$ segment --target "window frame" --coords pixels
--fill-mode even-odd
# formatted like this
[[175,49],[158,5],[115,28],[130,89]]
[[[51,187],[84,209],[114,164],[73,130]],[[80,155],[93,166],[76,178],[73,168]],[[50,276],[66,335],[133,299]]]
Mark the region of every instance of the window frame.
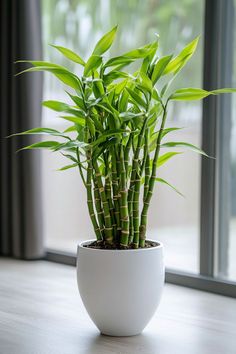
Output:
[[[216,157],[216,159],[210,159],[202,158],[201,195],[201,216],[200,239],[200,275],[213,276],[217,274],[223,277],[227,275],[227,265],[228,259],[227,254],[229,239],[229,199],[230,193],[229,189],[230,167],[230,161],[228,157],[230,153],[228,141],[230,141],[231,115],[232,114],[231,103],[232,99],[230,95],[219,95],[221,96],[211,97],[203,102],[202,133],[202,148],[211,156]],[[233,57],[233,51],[232,47],[233,39],[234,7],[233,0],[225,2],[222,0],[206,0],[205,13],[204,73],[203,86],[205,90],[210,90],[222,87],[232,87]],[[223,121],[222,116],[226,117]]]
[[[229,211],[221,205],[228,205],[228,193],[223,193],[223,185],[228,180],[229,165],[227,169],[228,159],[224,159],[228,152],[227,137],[230,131],[230,120],[221,120],[222,115],[231,117],[231,95],[221,95],[216,97],[211,97],[203,101],[202,130],[202,148],[210,155],[218,159],[209,159],[203,156],[201,162],[201,205],[200,218],[200,267],[199,274],[194,274],[172,269],[166,269],[166,282],[233,297],[236,297],[236,283],[219,277],[226,275],[227,263],[227,253],[229,234],[228,215]],[[234,8],[233,0],[205,0],[205,4],[203,70],[203,88],[209,90],[224,87],[232,87],[232,70],[233,46],[233,42]],[[47,249],[45,259],[51,261],[75,266],[77,256],[72,253]]]

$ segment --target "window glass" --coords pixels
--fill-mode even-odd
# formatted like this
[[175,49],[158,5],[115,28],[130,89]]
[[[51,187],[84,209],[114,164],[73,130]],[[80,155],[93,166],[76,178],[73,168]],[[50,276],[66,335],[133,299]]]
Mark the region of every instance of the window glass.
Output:
[[[160,55],[177,53],[189,42],[198,35],[203,33],[203,17],[204,1],[190,0],[183,0],[177,5],[175,0],[146,1],[140,0],[88,0],[42,0],[43,19],[43,35],[44,59],[56,62],[74,69],[79,74],[81,68],[69,62],[48,44],[53,43],[73,49],[86,59],[91,52],[94,45],[101,35],[116,24],[120,25],[115,44],[111,51],[112,55],[121,53],[154,40],[155,33],[160,34]],[[183,155],[178,155],[166,165],[159,169],[160,176],[176,186],[186,197],[181,197],[167,187],[158,184],[151,206],[149,220],[149,238],[157,239],[165,243],[165,255],[167,267],[181,269],[192,272],[198,272],[199,246],[199,213],[200,157],[188,152]],[[64,172],[54,171],[65,164],[64,158],[51,153],[43,152],[44,227],[47,247],[55,249],[75,251],[78,241],[94,237],[87,213],[86,198],[84,190],[77,171],[72,169]],[[185,128],[171,135],[172,141],[186,141],[194,144],[201,145],[201,103],[177,103],[170,105],[168,125]],[[172,87],[202,87],[202,40],[200,40],[198,50]],[[51,76],[45,75],[44,99],[61,99],[65,100],[62,87]],[[42,125],[61,129],[65,128],[64,122],[53,111],[43,110],[43,116]]]
[[[229,190],[230,196],[230,219],[229,236],[229,240],[227,254],[228,260],[227,264],[228,268],[226,271],[226,276],[232,280],[236,281],[236,98],[235,93],[232,97],[232,108],[231,127],[230,148],[230,186]],[[234,43],[233,52],[233,72],[232,87],[236,87],[236,25],[235,21],[236,5],[236,1],[234,0],[234,14],[233,18],[234,22],[232,22],[233,30]]]

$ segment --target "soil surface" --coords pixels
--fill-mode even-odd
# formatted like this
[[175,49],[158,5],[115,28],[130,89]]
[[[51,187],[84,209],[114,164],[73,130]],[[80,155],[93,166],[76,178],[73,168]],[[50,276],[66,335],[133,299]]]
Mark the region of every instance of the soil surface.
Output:
[[[107,250],[127,250],[134,249],[134,247],[132,244],[126,247],[120,247],[120,245],[118,244],[108,244],[102,241],[103,242],[99,242],[95,241],[89,244],[85,245],[83,245],[83,247],[96,249]],[[145,247],[143,248],[150,248],[158,246],[159,244],[158,242],[150,241],[146,240],[148,241],[145,241]],[[140,250],[140,247],[139,248]]]

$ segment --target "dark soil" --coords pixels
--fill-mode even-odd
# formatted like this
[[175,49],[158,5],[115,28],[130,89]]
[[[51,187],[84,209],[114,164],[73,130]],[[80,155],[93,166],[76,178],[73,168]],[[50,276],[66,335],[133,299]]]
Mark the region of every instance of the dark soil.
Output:
[[[86,245],[83,245],[83,247],[97,249],[106,250],[127,250],[134,249],[134,247],[132,244],[126,247],[120,247],[120,245],[118,244],[108,244],[102,241],[103,242],[99,242],[95,241],[91,243]],[[148,241],[145,241],[145,247],[143,248],[150,248],[158,246],[159,244],[158,242],[150,241],[146,240]]]

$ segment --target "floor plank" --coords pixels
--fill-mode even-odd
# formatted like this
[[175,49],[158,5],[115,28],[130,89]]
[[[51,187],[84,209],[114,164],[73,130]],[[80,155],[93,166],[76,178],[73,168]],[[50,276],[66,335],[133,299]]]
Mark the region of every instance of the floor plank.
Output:
[[234,299],[168,284],[166,284],[161,304],[155,316],[142,334],[136,337],[118,338],[102,336],[90,320],[83,306],[77,290],[75,268],[68,266],[42,261],[33,261],[29,262],[6,259],[1,258],[0,263],[0,354],[96,354],[181,354],[236,354],[236,303]]

